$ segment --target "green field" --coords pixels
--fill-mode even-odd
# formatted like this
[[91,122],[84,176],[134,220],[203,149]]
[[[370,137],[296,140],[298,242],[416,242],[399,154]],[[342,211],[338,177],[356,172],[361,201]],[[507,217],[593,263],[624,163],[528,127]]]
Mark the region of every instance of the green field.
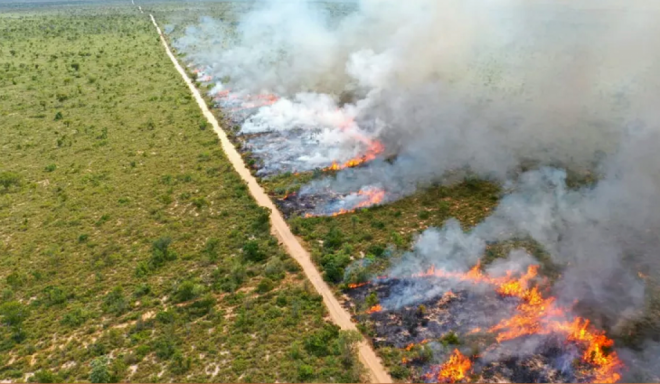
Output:
[[346,334],[328,323],[321,299],[269,232],[268,212],[257,206],[223,154],[215,134],[207,127],[195,103],[167,57],[149,18],[125,1],[125,5],[11,10],[0,16],[0,310],[0,380],[52,382],[57,381],[203,382],[208,381],[358,381],[362,371],[355,358],[354,335]]

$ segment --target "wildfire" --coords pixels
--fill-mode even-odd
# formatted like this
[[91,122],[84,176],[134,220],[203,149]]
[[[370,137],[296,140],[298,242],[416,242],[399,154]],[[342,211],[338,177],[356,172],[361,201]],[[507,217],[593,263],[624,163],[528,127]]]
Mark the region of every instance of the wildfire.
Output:
[[[345,214],[354,212],[359,209],[382,203],[384,200],[386,192],[384,190],[377,188],[366,188],[368,189],[363,189],[357,192],[357,195],[365,197],[361,201],[354,205],[349,209],[343,208],[329,215],[330,216],[334,217]],[[320,216],[319,215],[311,213],[306,213],[304,217],[307,218],[311,217]]]
[[370,283],[366,282],[363,282],[361,283],[352,283],[348,284],[348,288],[351,289],[353,289],[364,286]]
[[[538,275],[538,265],[531,265],[523,275],[516,278],[511,270],[501,277],[494,277],[482,274],[479,263],[466,273],[440,270],[433,266],[426,271],[414,275],[411,277],[441,277],[491,285],[499,295],[517,298],[521,300],[516,312],[512,317],[504,319],[486,331],[496,334],[497,342],[502,342],[528,335],[543,335],[558,333],[566,335],[566,340],[580,345],[585,349],[580,360],[593,368],[593,381],[599,383],[615,383],[621,378],[619,371],[623,365],[616,352],[610,350],[614,343],[601,331],[593,328],[588,320],[578,317],[571,317],[558,305],[554,297],[544,297],[538,286],[530,284]],[[436,378],[440,381],[457,381],[463,379],[471,366],[471,361],[456,350],[447,363],[442,366]],[[481,328],[475,328],[469,334],[480,332]],[[411,350],[415,344],[411,344],[404,349]]]
[[275,103],[279,100],[279,96],[272,94],[262,94],[254,95],[240,96],[236,94],[232,94],[230,89],[220,91],[215,94],[214,98],[215,102],[225,98],[234,99],[241,98],[241,106],[229,110],[229,112],[238,112],[243,110],[256,108],[260,107],[273,105]]
[[367,150],[365,154],[361,156],[351,159],[343,163],[333,161],[332,165],[324,169],[324,171],[335,171],[355,167],[367,162],[374,160],[378,155],[384,151],[384,146],[378,141],[371,141]]
[[368,310],[367,311],[368,314],[370,314],[382,311],[383,309],[381,305],[380,304],[376,304],[378,305],[373,306]]
[[436,378],[438,382],[455,382],[464,380],[471,370],[472,362],[457,349],[455,349],[452,354],[449,360],[441,366]]
[[296,195],[296,192],[290,192],[292,193],[288,193],[283,196],[284,197],[279,198],[280,201],[283,201],[288,199],[288,198]]
[[556,305],[554,297],[544,298],[537,287],[527,288],[527,282],[537,275],[538,266],[530,266],[526,274],[519,279],[501,284],[497,287],[497,292],[505,296],[512,296],[522,299],[522,303],[517,307],[518,313],[511,318],[505,319],[488,331],[499,333],[496,337],[498,342],[514,339],[521,336],[535,334],[563,333],[567,334],[567,340],[580,343],[586,348],[582,358],[583,362],[596,366],[594,381],[600,383],[613,383],[619,380],[622,376],[616,371],[623,365],[615,351],[607,353],[609,348],[613,346],[613,341],[605,336],[604,332],[590,328],[588,320],[577,317],[571,321],[565,320],[566,316],[564,310]]
[[[413,350],[411,349],[414,348],[416,344],[414,343],[409,343],[405,348],[406,352],[407,351]],[[424,339],[417,345],[423,345],[429,342],[429,340],[428,339]]]

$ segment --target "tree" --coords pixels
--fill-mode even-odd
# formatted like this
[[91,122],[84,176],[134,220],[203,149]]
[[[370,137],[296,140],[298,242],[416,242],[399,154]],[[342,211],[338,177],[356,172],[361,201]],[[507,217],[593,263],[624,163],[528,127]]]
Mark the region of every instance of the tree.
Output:
[[110,383],[110,375],[108,369],[108,363],[106,357],[100,357],[95,359],[91,362],[90,383]]
[[330,250],[334,250],[339,248],[343,243],[343,234],[338,228],[333,226],[326,235],[324,239],[324,248]]
[[119,285],[110,292],[106,295],[103,306],[105,312],[113,313],[117,315],[121,314],[128,308],[128,304],[123,294],[123,290]]
[[152,245],[152,256],[150,260],[149,265],[151,269],[156,269],[160,267],[166,263],[164,262],[176,260],[177,256],[176,252],[169,249],[172,240],[168,237],[161,237],[155,241]]
[[257,262],[262,261],[266,258],[266,254],[259,249],[259,242],[252,240],[245,243],[243,247],[243,251],[245,259],[249,261]]
[[13,301],[4,303],[0,307],[0,316],[2,316],[2,324],[11,327],[20,327],[24,320],[28,317],[29,313],[28,307],[16,301]]

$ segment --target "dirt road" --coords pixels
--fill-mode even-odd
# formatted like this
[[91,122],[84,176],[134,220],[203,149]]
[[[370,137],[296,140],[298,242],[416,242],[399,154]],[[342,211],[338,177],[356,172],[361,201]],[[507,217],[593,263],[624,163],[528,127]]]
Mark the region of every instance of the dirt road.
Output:
[[[188,86],[204,115],[212,126],[221,141],[222,147],[233,166],[243,180],[247,183],[251,194],[260,205],[271,210],[271,216],[272,232],[283,244],[288,252],[301,266],[308,279],[322,296],[331,318],[343,330],[357,330],[355,325],[351,320],[350,314],[340,305],[314,265],[309,254],[302,246],[298,240],[293,234],[280,213],[245,165],[242,158],[230,141],[207,106],[203,98],[171,51],[154,17],[150,15],[151,19],[170,58],[178,71]],[[360,359],[369,372],[372,382],[379,383],[391,383],[392,379],[384,368],[381,361],[367,342],[363,340],[359,345],[359,353]]]

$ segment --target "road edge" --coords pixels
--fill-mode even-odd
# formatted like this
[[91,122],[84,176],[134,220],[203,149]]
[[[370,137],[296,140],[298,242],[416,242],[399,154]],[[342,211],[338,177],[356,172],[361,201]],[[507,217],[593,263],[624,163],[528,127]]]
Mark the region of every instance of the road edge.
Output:
[[[245,165],[243,159],[231,142],[208,107],[205,101],[172,52],[153,15],[149,14],[151,20],[157,31],[168,56],[190,90],[207,121],[211,124],[221,143],[222,148],[235,170],[247,184],[250,192],[257,204],[270,210],[271,231],[284,246],[288,254],[295,259],[302,268],[307,278],[321,296],[332,320],[343,330],[357,330],[356,325],[352,322],[350,314],[338,301],[312,261],[311,257],[291,231],[282,215]],[[358,352],[360,360],[368,371],[372,383],[393,383],[392,379],[385,369],[381,360],[364,337],[358,344]],[[139,12],[143,13],[141,7]]]

